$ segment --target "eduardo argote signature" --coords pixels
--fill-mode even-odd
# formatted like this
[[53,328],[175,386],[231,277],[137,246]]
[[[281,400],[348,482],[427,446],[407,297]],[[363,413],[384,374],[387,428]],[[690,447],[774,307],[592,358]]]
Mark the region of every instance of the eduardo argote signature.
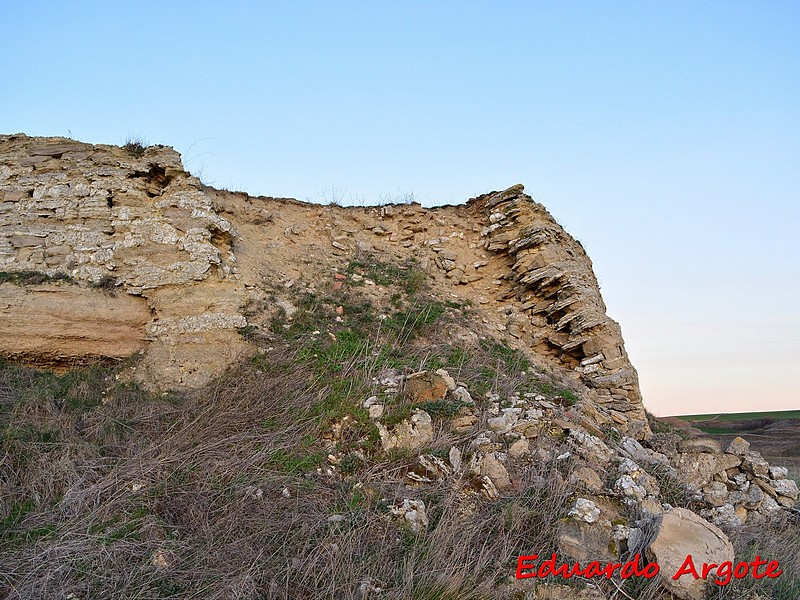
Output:
[[[557,554],[553,553],[551,557],[542,561],[537,565],[538,555],[520,555],[517,562],[516,579],[555,577],[567,579],[576,576],[589,578],[596,577],[604,577],[610,579],[616,574],[623,579],[634,577],[654,578],[660,571],[659,565],[653,561],[640,566],[641,554],[636,554],[632,559],[624,563],[602,563],[595,561],[587,563],[582,567],[579,562],[558,564]],[[681,566],[671,577],[674,581],[687,575],[697,579],[705,579],[712,575],[715,583],[721,586],[727,585],[733,578],[740,579],[750,576],[754,579],[776,578],[782,574],[778,561],[762,559],[759,554],[750,562],[737,562],[725,561],[720,564],[703,562],[698,570],[691,555],[687,555]]]

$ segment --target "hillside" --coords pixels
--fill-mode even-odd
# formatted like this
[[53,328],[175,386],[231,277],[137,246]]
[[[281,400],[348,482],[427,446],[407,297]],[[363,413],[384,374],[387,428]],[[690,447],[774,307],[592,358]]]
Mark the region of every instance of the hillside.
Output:
[[[618,324],[609,317],[584,248],[518,185],[470,199],[462,205],[425,208],[417,204],[364,207],[323,206],[209,188],[183,169],[179,155],[169,147],[105,146],[19,134],[0,136],[0,492],[0,593],[10,598],[611,598],[796,597],[800,592],[800,539],[794,534],[798,489],[787,473],[737,436],[724,445],[647,416]],[[555,551],[563,562],[658,562],[659,577],[515,578],[520,554],[548,557]],[[754,551],[782,564],[782,578],[738,579],[723,587],[690,578],[669,578],[689,553],[713,563],[751,559]]]

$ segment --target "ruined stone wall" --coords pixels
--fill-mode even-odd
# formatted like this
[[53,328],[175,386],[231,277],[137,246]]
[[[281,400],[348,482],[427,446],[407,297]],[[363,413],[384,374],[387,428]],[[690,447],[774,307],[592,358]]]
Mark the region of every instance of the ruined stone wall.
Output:
[[231,223],[218,215],[198,181],[183,170],[178,152],[158,145],[137,153],[110,146],[93,146],[59,138],[32,138],[22,135],[0,136],[0,271],[15,273],[33,271],[53,276],[68,275],[72,280],[44,286],[2,285],[0,319],[0,353],[29,363],[68,366],[93,358],[114,357],[147,350],[142,377],[157,385],[199,385],[217,366],[235,358],[242,345],[235,331],[246,323],[240,312],[243,296],[236,280],[235,260],[228,247],[236,233]]
[[154,386],[200,386],[249,350],[237,329],[248,324],[245,306],[255,300],[288,301],[287,289],[323,289],[352,257],[371,252],[390,262],[412,259],[428,274],[438,295],[469,300],[486,332],[530,353],[576,382],[596,407],[596,422],[614,422],[638,438],[648,434],[635,370],[626,355],[619,325],[608,317],[591,264],[582,247],[518,186],[470,200],[467,204],[426,209],[418,205],[349,208],[313,205],[286,199],[258,198],[208,188],[184,170],[177,152],[161,145],[142,149],[85,144],[62,138],[34,138],[20,134],[0,136],[0,269],[9,274],[33,271],[54,276],[65,274],[73,280],[22,286],[10,281],[0,284],[0,354],[32,363],[67,366],[92,358],[122,356],[138,350],[144,355],[136,378]]
[[638,412],[642,400],[638,385],[638,376],[626,353],[619,325],[608,316],[590,260],[579,243],[561,228],[543,207],[524,194],[521,186],[515,186],[503,192],[480,197],[475,201],[486,214],[490,223],[482,232],[486,248],[507,258],[509,265],[508,278],[516,284],[503,299],[519,302],[519,312],[526,315],[537,331],[530,343],[538,354],[551,354],[567,367],[581,374],[583,380],[595,393],[595,397],[620,424],[626,421],[625,413]]

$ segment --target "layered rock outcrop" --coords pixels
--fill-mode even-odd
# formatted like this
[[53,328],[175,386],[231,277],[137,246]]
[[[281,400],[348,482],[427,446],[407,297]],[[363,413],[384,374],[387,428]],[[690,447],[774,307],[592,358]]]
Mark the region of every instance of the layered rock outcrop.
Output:
[[619,424],[627,422],[626,413],[634,413],[638,419],[643,420],[637,374],[626,354],[619,324],[608,317],[590,261],[582,246],[562,229],[543,207],[524,194],[521,184],[502,192],[481,197],[475,201],[484,211],[491,223],[481,233],[486,237],[485,248],[507,258],[510,266],[508,278],[517,285],[503,298],[519,302],[519,311],[527,317],[537,330],[533,340],[533,349],[539,354],[550,354],[582,375],[584,382],[595,392],[594,398],[604,406]]
[[[245,306],[254,302],[279,302],[288,285],[317,290],[351,258],[371,252],[393,261],[413,260],[430,275],[443,298],[451,294],[473,303],[487,331],[566,373],[598,407],[598,422],[612,422],[640,438],[648,435],[636,374],[626,354],[619,326],[607,316],[591,264],[582,247],[518,186],[475,198],[463,205],[425,209],[418,205],[348,208],[312,205],[286,199],[258,198],[210,189],[183,169],[179,155],[169,147],[129,148],[85,144],[62,138],[32,138],[21,134],[0,136],[0,270],[7,273],[35,272],[70,278],[57,284],[19,286],[10,280],[2,285],[3,308],[0,314],[1,354],[36,364],[66,366],[105,356],[114,358],[137,349],[145,353],[136,377],[150,385],[165,387],[202,385],[249,350],[237,330],[248,325]],[[50,297],[70,306],[68,318],[47,320],[47,335],[24,324],[39,318]],[[105,337],[121,343],[104,344]]]
[[217,213],[198,180],[184,171],[178,153],[167,147],[150,147],[137,154],[112,146],[93,146],[59,138],[31,138],[22,135],[0,137],[0,269],[8,273],[39,272],[52,276],[67,275],[57,286],[26,285],[23,291],[11,283],[2,285],[0,320],[0,353],[35,365],[70,366],[99,358],[119,358],[141,349],[146,352],[138,377],[154,386],[200,385],[245,348],[235,330],[247,323],[241,312],[243,289],[234,276],[235,259],[229,248],[236,231],[230,222]]

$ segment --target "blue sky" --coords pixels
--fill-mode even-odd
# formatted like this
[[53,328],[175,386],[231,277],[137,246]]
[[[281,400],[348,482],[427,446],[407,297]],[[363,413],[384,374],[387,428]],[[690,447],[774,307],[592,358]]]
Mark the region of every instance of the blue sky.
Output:
[[323,201],[335,195],[348,203],[371,203],[412,193],[425,205],[457,203],[484,192],[521,182],[588,249],[611,316],[621,322],[630,356],[639,371],[646,404],[656,414],[800,408],[800,310],[800,267],[800,4],[793,2],[368,2],[216,3],[4,2],[0,44],[0,132],[68,136],[94,143],[122,143],[130,134],[179,149],[188,168],[212,185],[259,194]]

